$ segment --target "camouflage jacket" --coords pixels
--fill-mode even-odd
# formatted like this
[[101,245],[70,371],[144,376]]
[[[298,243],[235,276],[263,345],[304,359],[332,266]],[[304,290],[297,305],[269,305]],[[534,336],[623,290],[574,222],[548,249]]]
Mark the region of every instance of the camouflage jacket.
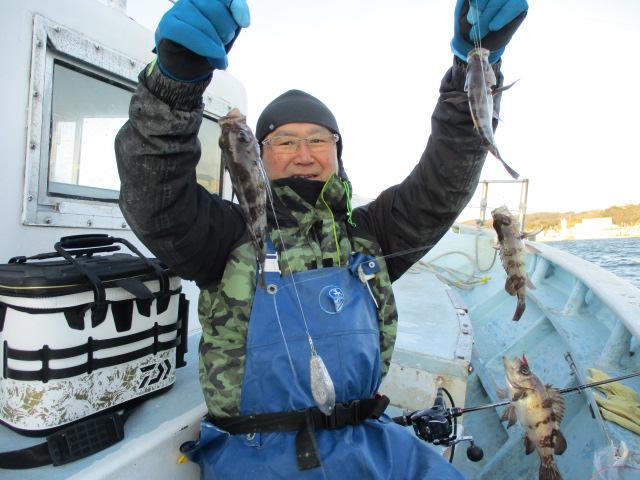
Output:
[[[239,411],[245,344],[252,298],[255,290],[255,258],[238,206],[209,193],[196,183],[195,168],[201,154],[197,134],[202,118],[202,94],[208,82],[186,84],[167,79],[156,69],[149,68],[141,73],[139,85],[131,101],[130,118],[116,137],[116,155],[121,181],[120,206],[132,230],[151,251],[183,278],[195,280],[200,287],[199,314],[203,329],[200,351],[200,375],[209,411],[216,416],[236,415]],[[290,257],[292,271],[333,265],[345,265],[352,249],[378,256],[407,252],[387,259],[372,288],[380,306],[379,315],[383,372],[388,368],[395,340],[397,315],[390,285],[442,237],[474,193],[486,153],[474,129],[467,103],[443,101],[463,91],[466,64],[454,59],[454,64],[442,80],[439,100],[432,117],[432,128],[425,150],[411,174],[401,183],[385,190],[371,203],[353,210],[349,223],[348,192],[343,181],[335,176],[327,181],[315,205],[308,204],[288,186],[274,187],[276,213],[286,245],[292,245]],[[278,232],[274,231],[274,245],[279,245]],[[503,78],[496,67],[499,86]],[[493,101],[498,109],[499,96]]]

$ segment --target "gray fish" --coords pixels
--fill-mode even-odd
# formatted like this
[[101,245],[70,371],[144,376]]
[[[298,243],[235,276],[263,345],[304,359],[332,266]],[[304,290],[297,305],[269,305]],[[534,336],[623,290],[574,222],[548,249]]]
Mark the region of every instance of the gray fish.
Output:
[[319,410],[327,416],[331,414],[335,406],[335,391],[333,382],[327,369],[322,359],[312,346],[310,365],[310,378],[312,395]]
[[232,109],[227,115],[219,119],[221,134],[219,139],[222,161],[230,176],[234,192],[237,198],[261,267],[263,273],[266,255],[265,240],[267,220],[266,213],[266,201],[269,184],[260,156],[259,145],[253,133],[246,123],[246,117],[237,109]]
[[535,288],[528,278],[525,268],[525,264],[524,245],[522,239],[530,235],[520,232],[520,226],[516,217],[511,214],[506,206],[502,206],[495,209],[491,212],[493,219],[493,227],[497,234],[499,251],[502,264],[507,276],[505,287],[506,292],[512,296],[517,296],[517,306],[513,318],[514,321],[518,321],[524,312],[526,306],[525,301],[526,287]]
[[467,95],[472,118],[475,127],[488,149],[497,159],[501,161],[508,173],[515,179],[519,178],[519,174],[508,165],[502,158],[495,143],[493,128],[494,110],[493,95],[510,88],[513,84],[496,89],[493,88],[497,82],[495,74],[489,62],[489,50],[482,48],[475,48],[469,52],[467,59],[467,74],[464,89]]
[[540,457],[539,480],[562,480],[553,455],[563,454],[567,447],[567,443],[560,429],[560,425],[564,414],[564,401],[560,393],[549,385],[544,385],[538,377],[531,371],[524,353],[522,359],[515,357],[512,362],[503,356],[506,381],[510,398],[512,402],[499,419],[503,421],[509,420],[508,427],[512,426],[517,420],[523,429],[525,449],[527,455],[536,450]]

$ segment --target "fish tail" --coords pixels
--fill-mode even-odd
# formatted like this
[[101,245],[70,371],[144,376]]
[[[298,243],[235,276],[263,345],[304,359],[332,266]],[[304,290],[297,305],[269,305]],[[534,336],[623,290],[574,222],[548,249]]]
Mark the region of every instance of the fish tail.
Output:
[[524,293],[518,292],[517,297],[517,306],[512,320],[514,321],[518,321],[522,316],[526,308],[525,297]]
[[541,461],[539,469],[539,480],[562,480],[561,475],[557,467],[557,465],[552,455],[544,457],[541,457]]
[[504,161],[501,156],[497,147],[492,141],[489,141],[487,147],[489,151],[493,156],[499,160],[504,163]]
[[490,153],[501,162],[504,167],[513,179],[517,179],[520,177],[519,173],[509,166],[501,156],[497,147],[494,142],[489,142],[487,146]]

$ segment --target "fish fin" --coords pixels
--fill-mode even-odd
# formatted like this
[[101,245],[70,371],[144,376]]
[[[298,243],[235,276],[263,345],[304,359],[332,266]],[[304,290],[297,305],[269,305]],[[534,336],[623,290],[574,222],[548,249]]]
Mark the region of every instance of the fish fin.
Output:
[[535,445],[533,441],[532,441],[529,437],[525,432],[524,439],[525,449],[525,453],[528,455],[532,453],[535,449]]
[[542,232],[543,232],[544,228],[541,228],[533,232],[521,232],[519,236],[521,240],[536,236],[537,235]]
[[552,455],[541,457],[539,472],[539,480],[562,480],[562,478]]
[[517,420],[515,406],[513,405],[509,405],[503,412],[500,417],[500,421],[508,421],[507,429],[515,424]]
[[554,440],[554,453],[558,455],[562,454],[566,451],[567,445],[566,439],[562,433],[559,429],[554,429],[552,433]]
[[505,282],[505,291],[511,296],[515,296],[517,293],[520,283],[514,276],[508,276]]
[[524,312],[526,307],[525,298],[524,294],[518,293],[518,297],[517,306],[512,319],[514,321],[519,321],[522,316]]
[[492,89],[491,94],[494,95],[505,91],[509,89],[519,81],[519,79],[508,85],[503,85],[502,87],[494,88]]
[[466,93],[458,92],[453,92],[449,98],[443,100],[443,102],[448,103],[455,105],[457,105],[468,101],[468,97]]
[[503,399],[507,398],[507,390],[505,389],[500,388],[496,387],[496,393],[498,397],[498,398]]
[[559,391],[550,385],[545,386],[547,393],[548,397],[545,401],[550,401],[552,410],[558,422],[561,422],[564,416],[564,399]]

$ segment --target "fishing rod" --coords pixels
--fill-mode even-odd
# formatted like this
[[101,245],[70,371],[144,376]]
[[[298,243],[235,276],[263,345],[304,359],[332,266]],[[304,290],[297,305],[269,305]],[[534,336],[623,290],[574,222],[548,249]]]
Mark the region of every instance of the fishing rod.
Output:
[[[581,391],[602,385],[640,376],[640,371],[630,374],[594,382],[557,390],[562,395],[576,391]],[[456,417],[466,413],[478,411],[507,405],[511,403],[511,400],[508,400],[500,402],[479,406],[464,408],[457,407],[449,409],[451,415]]]
[[[483,458],[483,450],[474,443],[473,437],[469,436],[457,437],[457,418],[464,414],[509,405],[513,400],[508,400],[484,405],[469,407],[455,407],[452,397],[446,389],[439,387],[437,391],[436,398],[432,407],[419,411],[404,414],[398,417],[393,418],[394,422],[404,426],[413,426],[416,436],[429,443],[452,448],[451,459],[453,458],[454,448],[457,443],[468,441],[470,445],[467,450],[467,455],[470,460],[477,462]],[[634,373],[557,390],[562,395],[576,391],[581,391],[602,385],[640,376],[640,371]],[[444,404],[443,391],[447,394],[452,406],[447,409]]]

